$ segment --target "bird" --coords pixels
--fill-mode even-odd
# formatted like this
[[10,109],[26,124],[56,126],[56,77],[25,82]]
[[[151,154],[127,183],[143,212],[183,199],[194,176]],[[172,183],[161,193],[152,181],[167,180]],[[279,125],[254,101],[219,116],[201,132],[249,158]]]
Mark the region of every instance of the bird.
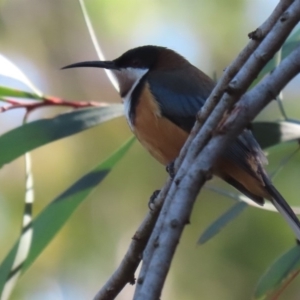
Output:
[[[125,115],[130,128],[141,144],[149,151],[151,155],[163,165],[168,166],[177,158],[195,123],[197,113],[202,107],[214,88],[216,83],[207,75],[178,53],[166,47],[147,45],[131,49],[112,61],[87,61],[76,63],[63,67],[62,69],[85,67],[101,68],[110,70],[117,80],[120,96],[124,104]],[[213,174],[222,179],[252,200],[260,205],[264,204],[265,199],[270,201],[284,218],[300,242],[300,223],[298,218],[284,198],[273,185],[264,168],[267,163],[267,159],[251,131],[246,128],[224,151],[213,166]]]

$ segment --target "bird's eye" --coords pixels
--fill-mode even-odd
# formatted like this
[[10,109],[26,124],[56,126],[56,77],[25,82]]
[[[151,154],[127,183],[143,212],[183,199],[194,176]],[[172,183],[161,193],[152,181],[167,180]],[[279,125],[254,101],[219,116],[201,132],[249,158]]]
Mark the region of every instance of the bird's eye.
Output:
[[131,62],[132,67],[139,67],[140,65],[140,60],[138,59],[133,59]]

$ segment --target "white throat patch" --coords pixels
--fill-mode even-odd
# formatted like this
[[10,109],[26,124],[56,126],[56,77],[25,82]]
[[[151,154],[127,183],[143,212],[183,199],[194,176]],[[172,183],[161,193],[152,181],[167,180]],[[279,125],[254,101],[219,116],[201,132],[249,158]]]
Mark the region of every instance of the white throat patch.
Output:
[[147,73],[149,69],[140,69],[134,68],[128,67],[130,68],[123,69],[120,71],[114,71],[114,73],[118,81],[119,87],[120,92],[121,90],[121,94],[125,89],[126,93],[122,98],[124,105],[124,110],[127,121],[132,131],[133,129],[133,125],[130,119],[131,102],[132,94],[135,88],[140,81],[143,76]]

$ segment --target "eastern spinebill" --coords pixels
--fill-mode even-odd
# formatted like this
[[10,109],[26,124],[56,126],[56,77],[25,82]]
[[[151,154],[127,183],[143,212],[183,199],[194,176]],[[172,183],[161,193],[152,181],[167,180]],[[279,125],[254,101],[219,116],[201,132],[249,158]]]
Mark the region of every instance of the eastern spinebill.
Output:
[[[76,63],[62,68],[90,67],[103,68],[111,70],[118,82],[120,95],[124,104],[127,121],[132,131],[141,143],[161,164],[168,165],[174,161],[179,154],[196,120],[196,115],[203,105],[215,86],[214,81],[209,77],[176,52],[166,48],[157,46],[142,46],[128,51],[115,60],[109,61],[91,61]],[[259,145],[249,130],[245,129],[223,153],[215,164],[213,171],[214,175],[218,176],[257,203],[263,205],[265,199],[269,200],[283,216],[293,230],[298,240],[300,240],[300,223],[296,215],[285,200],[272,184],[262,166],[267,162],[266,158]],[[258,170],[263,169],[263,177]]]

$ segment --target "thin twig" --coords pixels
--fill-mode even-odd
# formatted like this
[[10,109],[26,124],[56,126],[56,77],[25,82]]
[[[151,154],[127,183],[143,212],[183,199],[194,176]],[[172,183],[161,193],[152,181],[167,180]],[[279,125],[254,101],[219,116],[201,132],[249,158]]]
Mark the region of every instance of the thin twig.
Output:
[[[283,92],[281,91],[277,97],[276,98],[276,99],[278,106],[280,112],[283,118],[287,121],[289,119],[286,113],[282,101],[283,103]],[[276,53],[275,58],[275,66],[277,67],[280,63],[282,59],[282,46],[281,49]]]
[[279,298],[286,289],[299,274],[300,272],[300,270],[298,270],[292,274],[293,275],[289,277],[281,288],[277,291],[271,296],[270,300],[278,300]]
[[273,180],[285,166],[298,152],[300,149],[299,145],[293,152],[285,156],[280,162],[276,169],[270,174],[270,178]]
[[26,109],[27,113],[31,112],[34,110],[38,108],[50,106],[64,106],[71,107],[76,109],[78,108],[108,106],[109,104],[107,103],[101,102],[88,101],[90,102],[82,101],[69,101],[56,97],[52,97],[48,96],[50,97],[44,97],[42,102],[32,102],[28,103],[28,102],[9,99],[6,99],[6,103],[9,103],[10,105],[0,107],[0,113],[5,112],[9,110],[17,109],[21,108]]
[[282,91],[276,98],[276,99],[278,106],[279,109],[281,114],[285,121],[286,119],[286,121],[290,120],[286,113],[286,112],[283,105],[283,96]]
[[143,252],[147,244],[148,240],[156,222],[164,200],[169,189],[170,185],[170,179],[166,184],[164,188],[157,197],[154,202],[154,206],[151,211],[147,214],[145,218],[134,235],[131,243],[127,252],[118,268],[101,289],[94,298],[94,300],[109,300],[113,299],[117,296],[127,283],[134,284],[134,278],[135,272],[141,260],[142,260]]

